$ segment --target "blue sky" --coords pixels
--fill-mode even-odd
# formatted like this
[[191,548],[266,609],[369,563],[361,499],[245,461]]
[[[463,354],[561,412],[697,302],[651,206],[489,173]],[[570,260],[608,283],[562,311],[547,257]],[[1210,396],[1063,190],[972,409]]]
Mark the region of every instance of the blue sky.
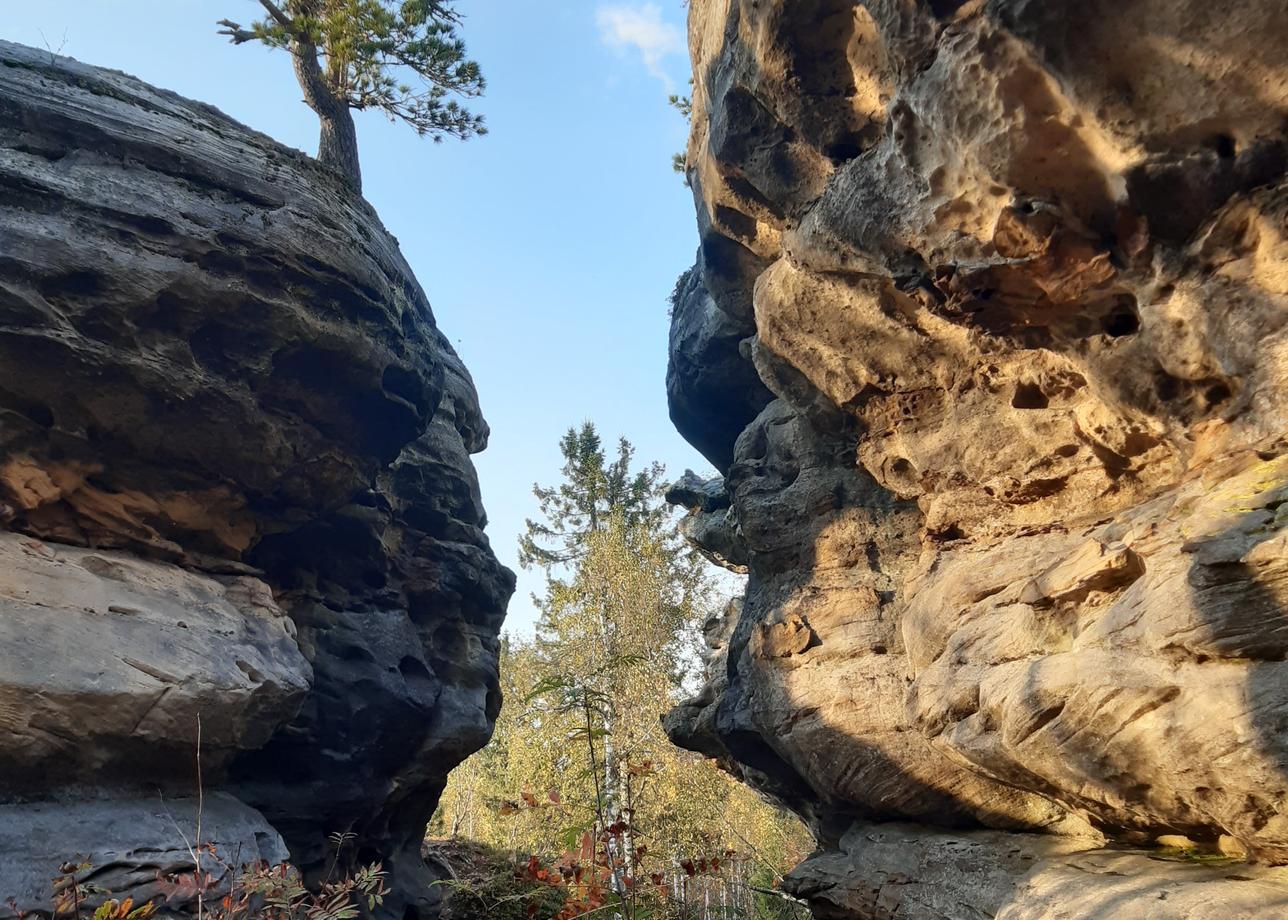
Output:
[[[640,459],[659,459],[674,473],[710,466],[671,429],[665,403],[667,296],[697,247],[691,197],[669,162],[684,143],[686,128],[666,96],[688,81],[682,0],[568,0],[557,4],[461,1],[467,47],[488,78],[488,95],[475,106],[486,115],[491,133],[483,138],[432,144],[374,114],[360,113],[358,126],[366,197],[377,208],[428,293],[438,321],[473,373],[493,433],[489,450],[476,457],[495,549],[515,569],[516,541],[525,517],[535,514],[531,483],[555,481],[560,463],[556,440],[568,426],[590,418],[609,440],[623,433],[636,444]],[[253,46],[233,47],[215,33],[218,18],[249,22],[261,7],[253,0],[44,0],[6,5],[2,38],[54,49],[88,63],[124,70],[154,84],[215,105],[237,119],[307,153],[315,151],[317,120],[302,103],[285,54]],[[538,576],[522,572],[507,628],[527,633],[535,615],[527,594],[542,587]]]

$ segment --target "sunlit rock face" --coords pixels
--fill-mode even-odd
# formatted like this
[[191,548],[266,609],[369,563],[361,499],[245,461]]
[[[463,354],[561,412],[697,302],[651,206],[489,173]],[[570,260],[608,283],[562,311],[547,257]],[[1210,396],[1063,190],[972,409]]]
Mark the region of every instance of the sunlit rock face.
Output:
[[[745,598],[715,635],[709,686],[667,720],[674,741],[708,754],[808,819],[823,848],[787,882],[825,918],[1206,917],[1213,904],[1240,916],[1279,917],[1288,907],[1279,865],[1288,864],[1288,412],[1288,7],[1259,0],[1217,6],[1196,0],[1105,3],[693,0],[688,28],[695,76],[689,167],[702,242],[696,267],[677,289],[668,390],[677,427],[724,475],[704,487],[688,481],[673,496],[692,511],[685,529],[716,561],[749,571]],[[1148,856],[1170,834],[1237,858],[1187,875]]]
[[209,828],[229,859],[290,856],[307,871],[327,864],[328,834],[352,834],[341,861],[385,861],[394,891],[385,912],[401,918],[433,912],[437,897],[419,855],[420,838],[450,768],[486,741],[499,706],[496,638],[514,579],[491,554],[471,454],[484,448],[488,433],[468,374],[438,328],[421,288],[372,209],[316,164],[206,107],[111,72],[0,42],[0,790],[0,860],[0,903],[15,894],[21,909],[48,908],[48,880],[70,856],[112,863],[98,882],[122,894],[182,866],[186,849],[169,814],[192,816],[199,737]]

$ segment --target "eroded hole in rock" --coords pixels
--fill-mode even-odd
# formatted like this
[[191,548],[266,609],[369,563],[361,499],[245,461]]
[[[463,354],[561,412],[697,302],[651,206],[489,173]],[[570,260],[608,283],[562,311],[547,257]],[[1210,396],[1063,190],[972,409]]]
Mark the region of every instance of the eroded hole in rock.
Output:
[[956,522],[933,530],[928,531],[927,536],[931,541],[941,543],[954,541],[964,539],[967,535],[963,529]]
[[1004,497],[1009,501],[1015,504],[1028,504],[1056,494],[1064,490],[1068,484],[1066,477],[1050,477],[1034,479],[1024,483],[1018,488],[1009,491]]
[[1139,316],[1133,304],[1121,303],[1101,320],[1101,325],[1104,332],[1111,337],[1117,338],[1132,335],[1140,330],[1140,321]]
[[414,307],[409,306],[400,313],[400,327],[404,336],[411,338],[415,336],[417,329],[417,315]]
[[433,683],[433,675],[428,666],[418,658],[413,656],[404,656],[399,662],[397,669],[404,679],[409,683],[419,682],[424,683]]
[[194,331],[188,340],[189,346],[195,360],[208,370],[226,376],[237,370],[238,362],[231,357],[244,339],[244,332],[216,323],[209,323]]
[[1062,701],[1047,707],[1036,714],[1021,739],[1030,737],[1043,729],[1056,719],[1063,713],[1066,704]]
[[140,314],[139,329],[158,335],[182,334],[189,324],[189,310],[193,305],[191,299],[184,294],[174,290],[167,289],[157,292],[150,308]]
[[847,137],[826,145],[823,150],[824,155],[830,159],[837,166],[841,165],[860,156],[863,150],[858,137]]
[[[892,486],[907,491],[916,490],[919,485],[917,471],[910,461],[905,458],[899,457],[893,460],[888,468],[887,476]],[[843,504],[844,494],[838,498]]]
[[1156,436],[1140,431],[1130,431],[1123,440],[1123,455],[1130,457],[1138,456],[1158,445],[1161,441]]
[[1012,406],[1019,409],[1044,409],[1049,407],[1049,399],[1038,385],[1031,383],[1021,383],[1017,386],[1011,402]]
[[1235,158],[1238,152],[1236,141],[1231,135],[1223,133],[1214,136],[1208,140],[1208,146],[1217,153],[1218,156],[1224,159]]
[[1093,454],[1101,463],[1106,473],[1112,480],[1121,476],[1131,468],[1131,463],[1128,458],[1099,442],[1091,441],[1088,445]]
[[1206,403],[1209,408],[1214,408],[1228,401],[1232,397],[1232,392],[1229,386],[1224,383],[1217,383],[1210,386],[1205,390],[1203,395]]
[[166,237],[176,235],[175,227],[168,221],[159,217],[151,216],[137,216],[131,222],[134,228],[146,234],[157,237]]
[[968,0],[930,0],[930,7],[935,17],[942,20],[949,18],[968,2]]
[[400,397],[423,411],[426,407],[426,388],[423,381],[418,375],[403,367],[391,364],[384,371],[382,375],[382,386],[387,392]]
[[0,388],[0,408],[4,408],[26,418],[41,428],[48,429],[54,427],[55,417],[51,408],[43,404]]
[[338,643],[331,649],[335,657],[343,661],[355,663],[373,663],[377,661],[376,657],[370,650],[363,646],[355,643]]
[[781,210],[744,177],[738,176],[730,176],[725,179],[726,186],[737,196],[754,205],[764,209],[778,219],[782,219],[783,215]]
[[1179,397],[1182,391],[1182,382],[1177,378],[1159,371],[1154,378],[1154,392],[1161,401],[1169,402]]
[[715,210],[715,214],[717,222],[727,228],[735,236],[747,240],[754,240],[757,234],[757,220],[743,213],[719,204]]
[[212,274],[242,274],[246,267],[244,259],[234,254],[218,249],[211,249],[199,256],[196,261],[197,265],[204,270]]
[[97,296],[103,292],[105,279],[103,275],[89,270],[75,270],[59,276],[40,280],[37,284],[37,288],[43,297],[50,300],[63,300]]

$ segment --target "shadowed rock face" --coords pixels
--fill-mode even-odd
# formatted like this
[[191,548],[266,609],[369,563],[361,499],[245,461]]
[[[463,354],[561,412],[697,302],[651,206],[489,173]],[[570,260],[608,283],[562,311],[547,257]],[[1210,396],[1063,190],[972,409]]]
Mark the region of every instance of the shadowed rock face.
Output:
[[1229,865],[1186,875],[1145,856],[1170,834],[1268,866],[1288,865],[1288,517],[1288,137],[1288,9],[1256,0],[1221,7],[1184,0],[1103,3],[694,0],[689,35],[696,79],[689,166],[702,242],[696,267],[677,288],[668,389],[677,426],[725,475],[715,483],[682,482],[672,499],[692,510],[685,531],[719,563],[749,572],[746,596],[708,636],[713,648],[708,687],[667,719],[672,740],[705,753],[807,818],[824,848],[788,881],[825,918],[1196,917],[1218,903],[1242,916],[1279,917],[1288,898],[1280,870]]
[[281,852],[279,833],[302,868],[322,867],[331,832],[352,833],[344,859],[385,861],[395,891],[385,910],[400,917],[433,910],[436,900],[419,854],[420,838],[449,770],[488,739],[499,704],[496,638],[514,580],[489,549],[471,454],[484,448],[488,433],[468,374],[436,325],[422,289],[373,211],[315,163],[205,107],[127,77],[0,42],[0,529],[0,799],[45,829],[98,812],[114,814],[97,843],[82,833],[72,854],[54,834],[24,858],[26,876],[10,878],[0,851],[0,899],[16,893],[26,909],[40,904],[42,892],[8,887],[48,878],[68,856],[115,859],[110,888],[127,891],[153,845],[174,865],[181,839],[112,838],[134,807],[139,827],[154,828],[157,801],[193,794],[198,715],[205,785],[229,820],[228,840],[252,842],[265,856]]

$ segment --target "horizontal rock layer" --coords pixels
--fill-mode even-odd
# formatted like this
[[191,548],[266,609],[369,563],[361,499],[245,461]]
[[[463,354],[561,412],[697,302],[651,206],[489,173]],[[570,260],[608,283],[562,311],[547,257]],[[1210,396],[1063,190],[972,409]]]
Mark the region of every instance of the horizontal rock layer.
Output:
[[240,751],[257,749],[294,716],[311,684],[312,670],[297,645],[294,626],[278,608],[266,583],[247,576],[209,576],[115,552],[74,548],[0,532],[0,786],[12,793],[38,793],[52,783],[131,783],[139,776],[167,776],[167,763],[194,761],[199,739],[205,767],[217,771]]
[[[306,873],[329,865],[328,834],[351,833],[341,863],[384,861],[394,890],[384,910],[400,917],[434,912],[436,893],[419,854],[420,837],[450,768],[486,741],[499,706],[496,638],[514,579],[491,554],[471,454],[484,448],[488,434],[469,375],[436,325],[422,289],[372,209],[317,163],[203,106],[113,72],[0,42],[0,521],[4,574],[0,582],[0,631],[11,666],[0,671],[0,799],[66,808],[69,824],[86,796],[145,803],[194,790],[198,714],[205,785],[263,814],[256,819],[271,837],[279,832]],[[105,827],[103,846],[147,844]],[[0,902],[9,881],[0,851]]]
[[213,855],[203,855],[203,868],[220,879],[219,895],[226,891],[226,871],[219,865],[263,861],[276,866],[290,855],[280,837],[257,812],[227,793],[215,792],[198,801],[194,798],[123,797],[95,798],[87,795],[71,802],[0,804],[0,852],[6,856],[2,874],[13,902],[0,907],[0,916],[25,915],[49,915],[51,879],[65,862],[88,861],[91,867],[76,872],[76,878],[86,889],[88,904],[97,904],[109,896],[119,901],[132,896],[139,905],[151,898],[172,911],[196,912],[189,899],[164,892],[157,881],[195,872],[195,858],[184,839],[192,840],[200,826],[202,838],[214,849]]
[[[798,871],[796,887],[824,917],[946,917],[1150,916],[1164,894],[1174,917],[1200,917],[1205,898],[1248,916],[1274,916],[1286,887],[1273,871],[1247,887],[1137,856],[1095,855],[1106,845],[1149,853],[1159,839],[1184,834],[1199,851],[1288,865],[1287,517],[1288,485],[1288,72],[1288,13],[1278,4],[1246,0],[1217,9],[1189,0],[1098,3],[700,0],[690,8],[694,117],[688,160],[701,240],[697,264],[676,290],[668,390],[677,427],[724,475],[716,483],[682,482],[671,498],[691,510],[685,530],[717,563],[748,572],[746,598],[712,634],[709,685],[667,719],[673,740],[706,753],[807,818],[825,850]],[[948,854],[1035,846],[1032,866]],[[926,893],[963,887],[962,908]]]

